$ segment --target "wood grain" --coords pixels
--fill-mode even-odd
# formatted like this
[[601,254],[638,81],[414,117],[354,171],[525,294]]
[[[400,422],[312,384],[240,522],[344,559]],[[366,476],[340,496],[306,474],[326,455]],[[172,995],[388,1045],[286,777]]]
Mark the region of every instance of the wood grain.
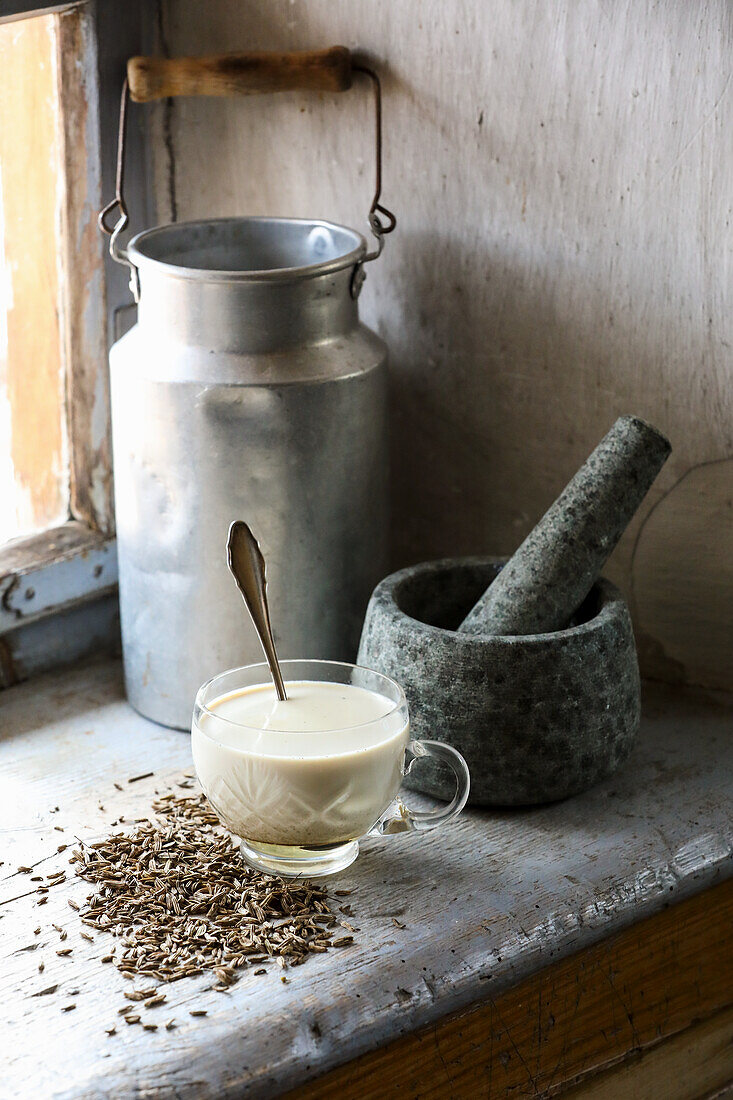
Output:
[[617,1100],[621,1097],[631,1097],[636,1100],[695,1100],[730,1097],[733,1086],[733,1010],[728,1009],[699,1024],[693,1026],[663,1042],[631,1055],[618,1066],[590,1077],[577,1087],[562,1091],[563,1100]]
[[[579,4],[422,0],[352,0],[348,3],[241,0],[163,0],[163,21],[172,53],[261,48],[295,49],[334,38],[366,51],[382,75],[384,96],[384,202],[398,215],[398,227],[369,273],[359,308],[391,349],[394,567],[449,554],[511,553],[620,413],[637,413],[658,426],[673,442],[673,455],[610,564],[609,575],[631,597],[646,668],[657,677],[732,686],[733,618],[731,470],[713,466],[733,457],[729,222],[729,136],[733,127],[733,8],[724,0],[693,4],[592,0]],[[160,219],[167,221],[169,184],[175,182],[179,219],[244,214],[326,217],[362,229],[371,196],[372,126],[367,88],[314,104],[296,93],[273,101],[176,101],[171,117],[172,169],[158,118],[152,138]],[[652,508],[665,497],[665,511],[646,527]],[[688,538],[693,529],[706,541],[704,554]]]
[[[345,1096],[359,1096],[360,1100],[439,1100],[449,1094],[453,1100],[465,1100],[556,1095],[564,1085],[687,1028],[692,1023],[733,1005],[733,883],[729,882],[646,920],[596,946],[550,966],[476,1010],[439,1023],[359,1059],[288,1095],[288,1100],[341,1100]],[[733,1077],[733,1062],[729,1054],[727,1065]]]
[[345,47],[335,46],[321,51],[240,53],[198,57],[182,57],[170,58],[137,56],[128,60],[127,73],[131,98],[138,102],[178,96],[227,96],[298,90],[309,91],[342,92],[351,87],[351,54]]
[[[342,953],[327,953],[280,977],[245,973],[226,995],[215,993],[207,976],[177,983],[168,990],[169,1015],[179,1022],[176,1031],[151,1034],[128,1028],[112,1042],[105,1034],[130,983],[99,960],[109,951],[107,936],[86,942],[67,899],[82,901],[89,888],[71,878],[51,891],[41,908],[19,866],[37,864],[39,874],[69,867],[57,845],[103,836],[122,814],[128,822],[149,812],[151,797],[191,767],[189,737],[141,719],[124,701],[119,665],[113,662],[40,677],[0,693],[0,1023],[4,1044],[2,1096],[42,1096],[51,1100],[131,1100],[144,1094],[152,1100],[265,1100],[348,1061],[505,994],[539,972],[731,877],[733,871],[732,706],[713,694],[648,687],[640,742],[628,765],[610,781],[559,805],[519,811],[466,812],[448,829],[365,842],[358,860],[330,885],[348,890],[356,943]],[[67,928],[71,956],[59,959],[54,923]],[[610,1025],[627,1036],[631,1027],[618,1001]],[[645,1028],[644,999],[634,994],[629,1008]],[[674,958],[660,942],[652,970]],[[77,1009],[67,1015],[60,1010],[73,989]],[[207,1009],[205,1020],[190,1019],[189,1008]],[[34,996],[49,985],[58,985],[57,996]],[[155,775],[130,785],[127,778],[152,771]],[[680,1017],[674,1000],[669,1011],[670,1027]],[[584,1045],[590,1065],[597,1047]],[[625,1001],[626,985],[615,983]]]
[[97,63],[97,45],[89,11],[82,6],[56,16],[56,58],[58,87],[63,109],[61,113],[63,174],[66,182],[61,210],[63,230],[58,261],[62,272],[64,350],[67,364],[66,397],[70,456],[71,514],[94,529],[110,535],[114,530],[110,411],[107,360],[106,284],[103,262],[105,246],[97,226],[96,213],[102,205],[100,133]]

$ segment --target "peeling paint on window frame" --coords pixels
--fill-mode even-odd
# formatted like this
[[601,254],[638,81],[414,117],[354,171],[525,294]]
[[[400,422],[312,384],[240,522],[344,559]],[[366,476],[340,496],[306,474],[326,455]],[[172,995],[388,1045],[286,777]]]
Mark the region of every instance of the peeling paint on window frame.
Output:
[[[129,291],[122,275],[110,261],[96,223],[97,213],[114,188],[117,112],[126,58],[150,50],[158,6],[148,0],[85,0],[63,4],[46,4],[31,0],[0,0],[0,22],[51,13],[58,13],[58,59],[61,83],[71,90],[63,102],[64,162],[67,178],[76,182],[66,195],[64,240],[69,253],[65,267],[76,276],[67,280],[65,342],[67,369],[67,413],[70,445],[71,513],[67,522],[34,536],[14,540],[0,549],[0,689],[56,665],[116,649],[119,639],[107,355],[120,312],[129,304]],[[153,224],[150,212],[150,186],[145,135],[140,126],[131,126],[128,136],[129,163],[125,187],[138,225]]]

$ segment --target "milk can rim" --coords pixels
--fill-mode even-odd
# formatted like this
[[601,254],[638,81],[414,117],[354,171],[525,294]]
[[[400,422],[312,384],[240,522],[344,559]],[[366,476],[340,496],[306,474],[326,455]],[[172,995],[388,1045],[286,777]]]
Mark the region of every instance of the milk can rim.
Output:
[[[285,282],[300,278],[308,278],[336,272],[354,265],[364,258],[367,248],[366,240],[358,231],[342,224],[320,219],[261,216],[241,216],[203,219],[192,221],[169,223],[141,231],[130,240],[127,251],[130,259],[135,265],[154,270],[166,275],[196,281],[207,280],[223,282]],[[244,223],[269,223],[308,226],[313,228],[322,227],[348,234],[358,244],[348,252],[334,258],[316,263],[297,266],[265,269],[237,269],[227,270],[182,266],[147,255],[139,249],[139,244],[171,229],[181,229],[212,225],[239,225]]]

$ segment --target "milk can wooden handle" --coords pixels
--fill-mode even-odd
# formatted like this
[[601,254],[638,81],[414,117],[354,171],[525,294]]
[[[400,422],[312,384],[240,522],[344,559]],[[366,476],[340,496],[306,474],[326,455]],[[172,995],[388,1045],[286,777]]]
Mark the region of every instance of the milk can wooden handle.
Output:
[[249,53],[168,59],[138,56],[129,59],[120,99],[115,197],[99,212],[99,229],[109,237],[109,251],[112,258],[130,269],[130,287],[137,303],[140,290],[137,270],[120,240],[130,223],[124,195],[126,127],[128,101],[145,102],[173,96],[224,96],[296,90],[341,92],[350,89],[353,75],[367,76],[372,84],[375,114],[375,190],[367,218],[377,245],[355,264],[350,292],[357,298],[365,277],[364,264],[378,258],[382,250],[385,236],[394,230],[397,218],[380,201],[382,181],[382,134],[381,85],[377,73],[341,45],[317,51]]
[[350,51],[341,45],[321,50],[296,52],[254,52],[193,57],[170,58],[138,56],[128,59],[127,75],[131,99],[137,103],[175,96],[230,96],[294,90],[340,92],[348,90],[352,82],[352,61]]

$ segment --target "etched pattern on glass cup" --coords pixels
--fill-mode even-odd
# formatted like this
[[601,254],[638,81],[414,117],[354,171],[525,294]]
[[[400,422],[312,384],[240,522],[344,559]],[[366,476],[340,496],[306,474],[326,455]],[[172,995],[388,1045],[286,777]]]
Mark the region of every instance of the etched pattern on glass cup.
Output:
[[[371,834],[381,835],[429,828],[452,819],[462,810],[468,797],[469,777],[466,762],[456,750],[439,742],[410,740],[408,707],[401,687],[388,677],[360,666],[326,661],[292,660],[281,662],[289,699],[278,701],[265,663],[227,671],[204,684],[197,694],[192,723],[192,751],[199,782],[224,826],[241,839],[242,854],[251,867],[282,875],[326,876],[349,865],[358,855],[360,839]],[[450,804],[431,811],[410,810],[398,797],[403,776],[424,756],[433,756],[450,766],[456,778],[456,793]]]

